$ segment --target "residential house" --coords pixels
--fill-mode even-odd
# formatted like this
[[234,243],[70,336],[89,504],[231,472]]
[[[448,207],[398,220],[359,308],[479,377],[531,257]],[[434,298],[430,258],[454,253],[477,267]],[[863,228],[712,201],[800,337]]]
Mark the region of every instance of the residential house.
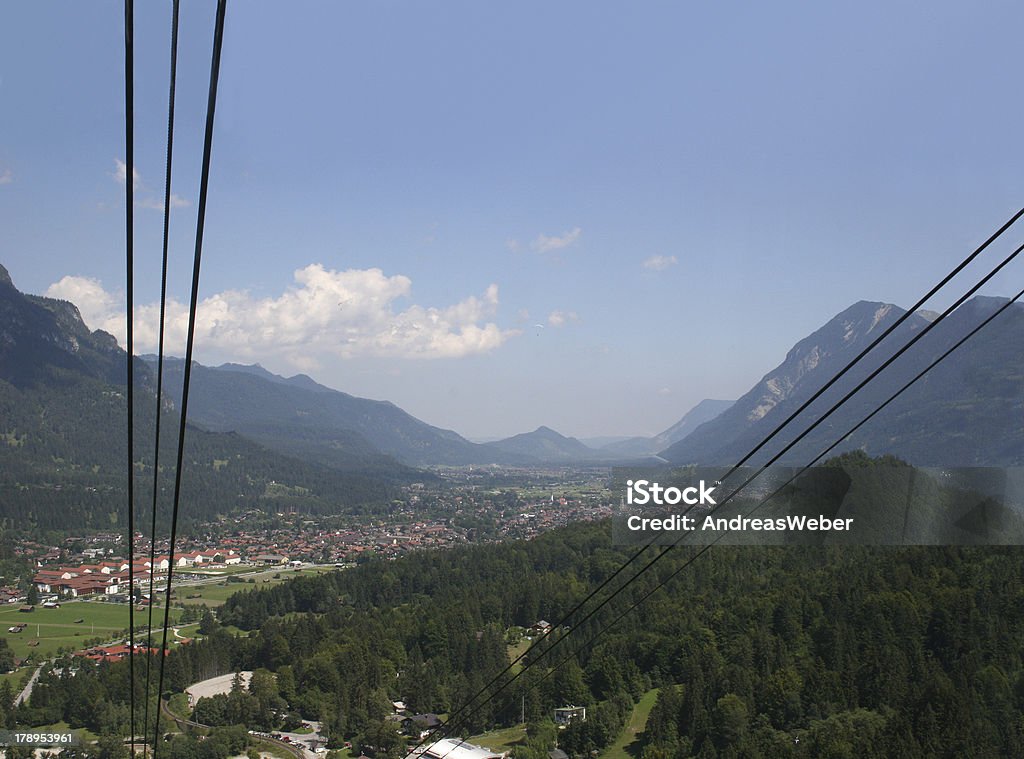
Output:
[[437,714],[429,713],[424,714],[419,714],[407,717],[401,721],[403,731],[409,735],[422,739],[441,726],[442,722],[440,718]]
[[528,629],[528,633],[532,636],[542,636],[548,634],[552,629],[552,625],[545,620],[540,620]]
[[562,726],[566,726],[577,720],[582,721],[586,721],[586,707],[570,705],[554,709],[554,721],[556,725]]

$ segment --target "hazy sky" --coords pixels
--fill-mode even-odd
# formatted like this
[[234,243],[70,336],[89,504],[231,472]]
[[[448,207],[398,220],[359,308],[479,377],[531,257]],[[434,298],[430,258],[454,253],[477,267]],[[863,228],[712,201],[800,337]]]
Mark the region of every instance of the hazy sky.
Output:
[[[909,304],[1024,203],[1018,39],[1024,12],[1019,3],[729,3],[241,2],[229,2],[208,211],[197,356],[203,363],[256,362],[285,375],[303,372],[345,392],[393,401],[423,420],[473,436],[511,435],[543,424],[576,436],[658,433],[704,397],[737,397],[780,361],[792,344],[859,299]],[[21,290],[74,299],[90,326],[118,330],[123,321],[124,179],[122,5],[115,2],[22,2],[0,9],[0,258]],[[154,350],[163,174],[170,2],[143,2],[136,9],[137,352]],[[214,3],[184,0],[182,16],[172,238],[173,353],[182,355]],[[1002,295],[1020,288],[1018,267],[985,292]]]

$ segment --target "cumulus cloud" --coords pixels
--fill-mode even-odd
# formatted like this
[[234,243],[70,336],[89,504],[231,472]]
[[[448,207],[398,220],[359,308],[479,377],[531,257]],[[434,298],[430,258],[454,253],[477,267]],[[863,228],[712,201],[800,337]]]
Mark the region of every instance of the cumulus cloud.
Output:
[[127,330],[125,315],[125,303],[122,295],[107,292],[99,280],[85,277],[65,276],[59,281],[49,286],[44,294],[48,297],[69,301],[77,306],[84,321],[92,329],[101,329],[115,335],[123,347]]
[[642,265],[645,269],[657,271],[662,271],[678,263],[676,256],[653,255],[643,261]]
[[555,310],[550,313],[547,321],[549,326],[559,328],[575,322],[579,321],[578,313],[571,311],[567,311]]
[[[253,361],[278,356],[305,371],[316,366],[319,358],[334,355],[342,357],[453,358],[491,351],[517,332],[500,328],[488,319],[496,313],[499,287],[492,283],[483,293],[443,307],[429,307],[413,304],[401,309],[396,303],[411,296],[412,280],[402,275],[387,276],[379,269],[335,271],[316,263],[294,271],[294,284],[278,297],[255,298],[244,290],[226,290],[203,299],[197,309],[196,344],[199,350],[229,359]],[[106,292],[98,281],[81,277],[65,277],[47,290],[47,295],[75,301],[89,327],[107,329],[124,345],[125,321],[118,298]],[[157,349],[159,302],[135,308],[135,351]],[[183,353],[187,331],[188,304],[169,299],[167,306],[167,351]]]
[[0,172],[0,185],[5,185],[13,183],[14,179],[13,172],[8,168]]
[[[127,175],[127,166],[125,162],[119,159],[115,158],[115,171],[112,175],[117,182],[122,185],[126,185]],[[138,171],[133,165],[133,189],[138,189],[140,182],[140,176]]]
[[531,248],[536,251],[542,253],[550,252],[566,248],[576,243],[579,239],[583,230],[579,227],[575,227],[559,236],[551,236],[541,233],[531,244]]

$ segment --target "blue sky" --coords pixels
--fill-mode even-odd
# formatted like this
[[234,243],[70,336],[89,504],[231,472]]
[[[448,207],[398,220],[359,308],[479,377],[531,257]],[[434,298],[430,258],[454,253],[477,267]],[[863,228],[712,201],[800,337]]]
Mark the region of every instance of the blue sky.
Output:
[[[262,3],[229,3],[201,290],[203,305],[197,357],[204,362],[256,361],[284,375],[301,371],[348,393],[391,400],[426,421],[477,437],[514,434],[544,424],[571,435],[654,434],[704,397],[737,397],[781,360],[792,344],[859,299],[909,304],[1024,203],[1017,48],[1024,10],[1012,3],[680,4],[414,2]],[[121,6],[118,2],[5,4],[0,31],[0,258],[22,290],[73,298],[91,326],[116,330],[123,310],[123,103]],[[158,277],[170,2],[137,4],[136,107],[138,352],[150,351]],[[214,3],[184,0],[182,18],[172,240],[172,297],[186,303]],[[985,292],[1002,295],[1019,288],[1019,266]]]

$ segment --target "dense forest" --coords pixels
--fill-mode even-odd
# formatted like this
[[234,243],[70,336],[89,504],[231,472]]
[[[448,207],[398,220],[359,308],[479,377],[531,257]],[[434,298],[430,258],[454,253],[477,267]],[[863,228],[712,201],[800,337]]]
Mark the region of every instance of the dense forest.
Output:
[[[123,431],[127,420],[123,386],[113,386],[73,373],[50,369],[50,382],[23,389],[0,379],[0,419],[4,420],[0,436],[0,527],[30,531],[59,524],[68,530],[123,528],[126,494],[126,443]],[[186,437],[184,477],[182,487],[184,530],[236,509],[255,508],[274,512],[292,510],[304,513],[336,513],[340,507],[355,512],[389,502],[389,487],[380,476],[346,472],[274,453],[234,433],[213,433],[190,424]],[[147,383],[138,387],[135,446],[138,524],[148,525],[147,500],[151,501],[155,399]],[[161,489],[166,501],[173,488],[174,453],[177,445],[178,419],[169,408],[162,421],[161,462]]]
[[[451,727],[461,737],[517,723],[525,709],[529,738],[515,749],[516,759],[540,759],[558,735],[558,746],[573,756],[587,756],[614,741],[642,693],[660,688],[642,743],[643,757],[1024,756],[1024,556],[1019,548],[715,547],[615,626],[605,626],[691,556],[694,548],[677,548],[590,620],[547,635],[527,656],[532,665],[508,687],[484,686],[509,663],[508,645],[539,618],[555,621],[620,565],[627,554],[611,546],[607,523],[555,530],[532,541],[423,553],[235,595],[206,626],[206,638],[167,657],[167,677],[171,691],[210,676],[245,669],[262,671],[255,688],[196,706],[207,724],[278,726],[283,720],[320,719],[334,745],[351,738],[365,753],[399,757],[405,746],[391,715],[391,700],[403,699],[412,711],[455,714],[477,690],[494,696]],[[124,667],[62,664],[42,678],[29,704],[6,713],[20,724],[48,724],[59,718],[98,729],[126,730]],[[588,706],[588,719],[556,732],[549,722],[553,708],[572,703]],[[248,634],[230,635],[220,625],[234,625]]]
[[[88,330],[73,303],[18,293],[4,267],[0,268],[0,527],[33,533],[59,525],[69,531],[121,529],[125,522],[127,466],[127,357],[109,333]],[[315,463],[298,448],[290,456],[274,452],[225,426],[215,433],[191,423],[186,438],[182,501],[186,516],[182,530],[237,509],[326,513],[372,511],[389,502],[393,487],[425,476],[379,454],[325,453]],[[154,430],[157,414],[155,373],[143,360],[135,357],[134,459],[140,507],[136,523],[145,528],[149,518],[144,505],[152,491]],[[173,467],[179,425],[176,406],[181,393],[167,391],[162,402],[161,490],[166,496],[173,487]]]

